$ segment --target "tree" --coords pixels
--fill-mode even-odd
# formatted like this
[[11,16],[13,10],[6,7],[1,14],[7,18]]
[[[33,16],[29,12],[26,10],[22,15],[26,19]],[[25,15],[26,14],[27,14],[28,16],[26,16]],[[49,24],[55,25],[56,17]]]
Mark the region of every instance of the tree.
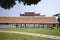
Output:
[[57,19],[59,22],[60,24],[60,13],[56,14],[53,16],[58,16],[58,19]]
[[60,28],[60,13],[53,15],[59,17],[57,19],[59,23],[58,22],[58,27],[56,28]]
[[53,16],[58,16],[58,19],[57,19],[59,23],[59,27],[60,25],[60,13],[56,14]]
[[59,24],[60,22],[60,18],[58,18]]
[[36,4],[42,0],[0,0],[0,6],[5,9],[9,9],[15,5],[17,3],[14,1],[18,1],[20,2],[18,3],[23,2],[24,5],[27,5]]

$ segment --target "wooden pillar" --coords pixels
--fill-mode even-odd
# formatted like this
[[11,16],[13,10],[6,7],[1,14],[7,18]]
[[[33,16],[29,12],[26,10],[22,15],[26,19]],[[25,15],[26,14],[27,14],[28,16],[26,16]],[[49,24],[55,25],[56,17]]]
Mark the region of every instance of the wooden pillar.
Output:
[[23,25],[21,24],[22,29],[23,27]]
[[48,29],[48,24],[46,24],[46,25]]
[[26,24],[24,24],[25,29],[26,28]]
[[30,24],[28,24],[28,28],[30,28]]
[[16,26],[17,29],[19,25],[18,24],[14,25]]
[[26,25],[25,23],[25,27],[26,29]]
[[33,24],[34,25],[33,28],[35,28],[35,25]]
[[24,24],[24,28],[26,28],[26,24]]
[[25,28],[25,24],[23,24],[23,28]]
[[24,24],[22,24],[22,28],[25,28]]
[[25,28],[24,25],[23,23],[23,28]]
[[39,28],[39,24],[36,24],[36,28]]
[[55,24],[55,29],[59,28],[58,27],[58,24]]
[[38,23],[38,27],[39,29],[39,25]]
[[20,28],[22,28],[22,24],[20,24]]
[[35,24],[33,24],[34,26],[35,29]]
[[36,27],[36,25],[34,24],[35,29]]
[[47,27],[50,28],[49,24],[47,24]]
[[21,25],[21,23],[19,26],[20,29]]
[[33,23],[33,27],[34,29],[34,25]]
[[44,24],[42,24],[43,26],[44,29]]

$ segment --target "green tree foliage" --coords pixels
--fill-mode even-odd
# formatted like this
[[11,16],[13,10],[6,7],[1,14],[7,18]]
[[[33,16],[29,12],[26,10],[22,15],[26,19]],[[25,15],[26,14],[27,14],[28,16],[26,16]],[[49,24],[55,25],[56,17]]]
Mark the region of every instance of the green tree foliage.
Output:
[[59,22],[60,24],[60,13],[56,14],[53,16],[58,16],[58,19],[57,19]]
[[60,18],[58,18],[59,24],[60,22]]
[[9,8],[14,7],[12,6],[16,4],[15,1],[16,0],[0,0],[0,6],[5,9],[11,9]]
[[24,5],[27,5],[36,4],[42,0],[1,0],[0,1],[0,6],[5,9],[9,9],[15,5],[16,3],[16,1],[18,1],[20,2],[18,3],[23,2]]

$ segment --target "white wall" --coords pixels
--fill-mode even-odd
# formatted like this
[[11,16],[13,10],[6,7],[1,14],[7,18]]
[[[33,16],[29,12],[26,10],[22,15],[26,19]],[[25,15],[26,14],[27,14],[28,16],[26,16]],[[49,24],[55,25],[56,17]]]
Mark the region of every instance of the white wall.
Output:
[[14,28],[17,27],[13,25],[15,24],[11,24],[9,25],[0,25],[0,28]]

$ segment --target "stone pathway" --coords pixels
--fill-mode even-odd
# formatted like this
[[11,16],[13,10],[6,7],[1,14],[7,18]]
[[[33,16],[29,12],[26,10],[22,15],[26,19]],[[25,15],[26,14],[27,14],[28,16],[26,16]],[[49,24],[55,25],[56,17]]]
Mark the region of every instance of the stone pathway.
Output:
[[60,40],[60,36],[56,36],[48,35],[40,34],[32,33],[22,32],[18,32],[10,31],[6,31],[0,30],[0,32],[12,33],[20,34],[29,35],[39,37],[48,38]]

